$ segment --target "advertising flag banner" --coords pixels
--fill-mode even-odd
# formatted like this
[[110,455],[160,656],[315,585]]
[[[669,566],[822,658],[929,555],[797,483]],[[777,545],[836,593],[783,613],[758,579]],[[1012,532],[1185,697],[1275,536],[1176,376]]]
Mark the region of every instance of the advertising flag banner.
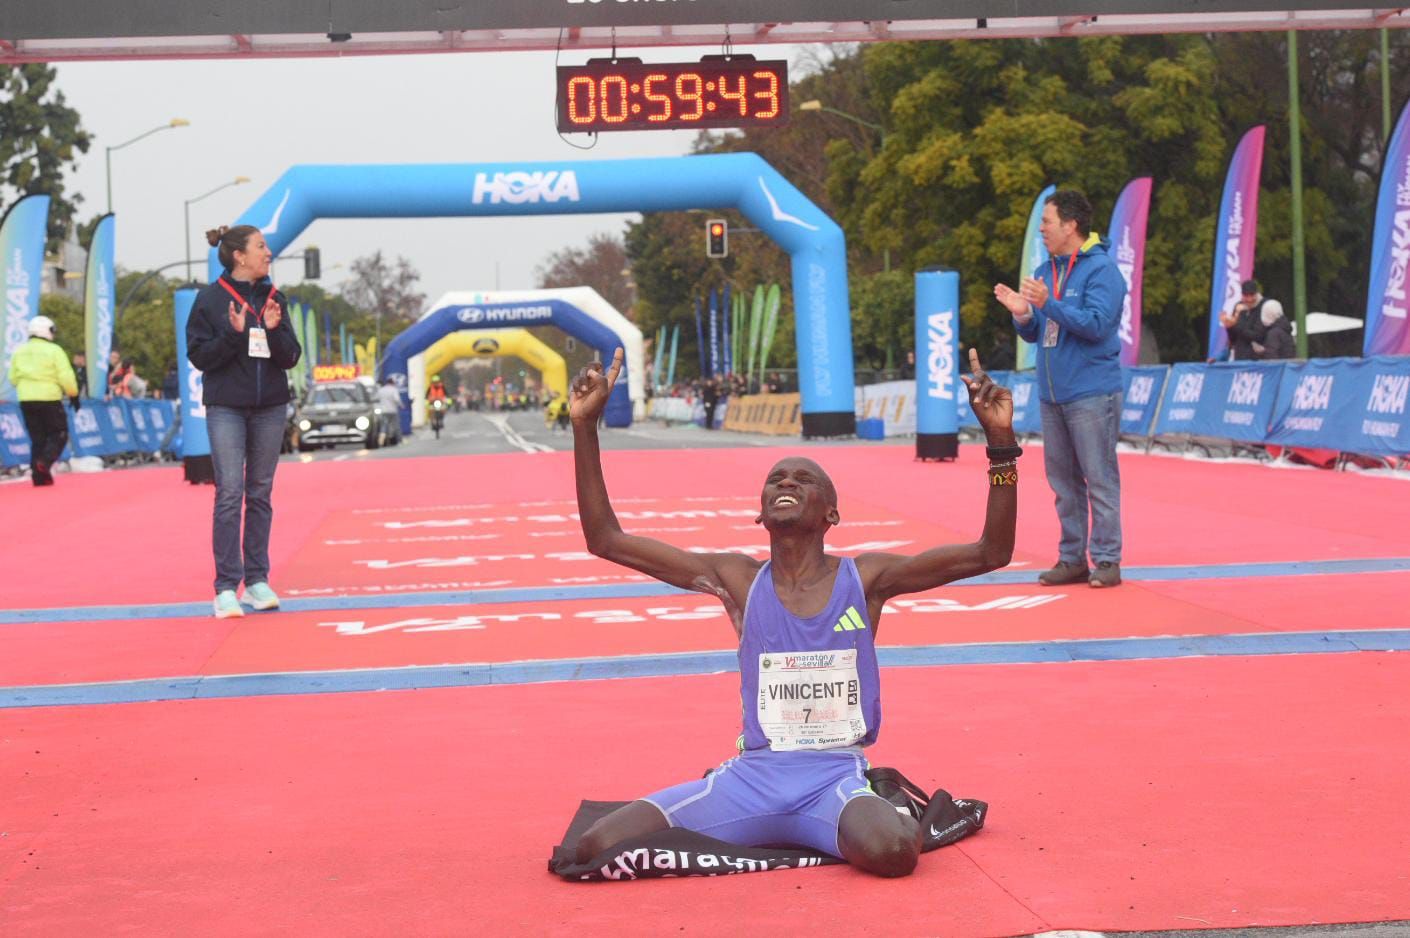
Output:
[[1228,346],[1226,329],[1219,321],[1220,314],[1231,310],[1239,300],[1242,282],[1252,278],[1256,245],[1259,189],[1266,127],[1259,125],[1248,131],[1237,146],[1226,175],[1215,239],[1207,358],[1218,360],[1223,358]]
[[666,385],[668,388],[674,385],[674,381],[679,340],[680,327],[678,323],[672,327],[671,350],[667,370]]
[[771,284],[765,296],[764,315],[761,340],[760,379],[762,384],[764,375],[777,330],[781,305],[781,288],[779,284]]
[[747,362],[746,375],[753,375],[759,349],[765,294],[763,284],[758,284],[754,293],[749,317]]
[[[1031,209],[1024,239],[1019,267],[1019,279],[1034,276],[1036,272],[1050,257],[1039,234],[1039,227],[1046,201],[1056,190],[1055,185],[1049,185],[1041,191],[1035,200]],[[1016,370],[1029,370],[1035,367],[1034,346],[1019,336],[1016,340]]]
[[1410,355],[1410,323],[1407,319],[1407,270],[1410,266],[1410,102],[1400,116],[1384,156],[1373,232],[1371,268],[1363,341],[1363,355]]
[[728,374],[732,371],[731,353],[732,343],[732,337],[731,332],[733,309],[731,285],[727,283],[723,288],[720,297],[719,304],[721,325],[720,354],[719,364],[721,373]]
[[1139,359],[1141,328],[1143,272],[1147,227],[1153,179],[1149,177],[1140,177],[1130,181],[1122,191],[1114,208],[1108,232],[1113,254],[1127,287],[1119,331],[1121,342],[1120,362],[1124,366],[1135,366]]
[[114,259],[115,249],[115,217],[111,213],[104,216],[95,227],[89,249],[85,279],[85,349],[89,394],[101,397],[101,389],[106,389],[114,326],[116,287]]
[[712,289],[709,294],[708,305],[708,336],[709,350],[708,361],[709,365],[708,376],[714,376],[719,373],[720,361],[720,351],[719,296],[716,290]]
[[28,195],[11,205],[0,222],[0,272],[4,273],[0,286],[3,291],[3,326],[0,330],[0,400],[17,401],[15,390],[8,381],[9,364],[15,350],[28,339],[28,323],[38,312],[50,197],[46,195]]
[[652,376],[653,385],[657,388],[661,387],[664,375],[662,371],[665,349],[665,341],[667,330],[666,324],[661,324],[655,337]]
[[702,378],[708,377],[707,362],[707,349],[704,338],[702,320],[702,305],[700,297],[696,297],[694,304],[695,321],[697,336],[697,344],[699,353],[700,373]]

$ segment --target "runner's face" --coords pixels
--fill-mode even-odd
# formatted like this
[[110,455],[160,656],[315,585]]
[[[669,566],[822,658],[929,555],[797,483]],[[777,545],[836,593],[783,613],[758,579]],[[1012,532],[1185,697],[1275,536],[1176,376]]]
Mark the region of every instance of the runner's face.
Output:
[[766,478],[761,497],[761,511],[760,520],[769,530],[776,526],[798,526],[810,529],[837,523],[835,491],[828,476],[814,461],[803,458],[793,457],[781,461],[773,467]]

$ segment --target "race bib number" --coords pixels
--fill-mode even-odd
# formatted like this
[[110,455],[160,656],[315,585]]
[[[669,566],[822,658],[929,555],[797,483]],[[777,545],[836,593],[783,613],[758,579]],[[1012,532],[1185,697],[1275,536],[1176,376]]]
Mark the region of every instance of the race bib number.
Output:
[[853,744],[867,735],[867,727],[861,704],[860,684],[856,664],[856,648],[827,651],[793,652],[770,652],[759,655],[757,717],[762,731],[775,751],[837,748]]
[[252,326],[249,330],[249,347],[248,351],[249,357],[266,359],[271,358],[266,329]]
[[1058,323],[1052,319],[1046,319],[1045,324],[1042,346],[1046,348],[1051,348],[1056,347],[1058,341],[1059,331]]

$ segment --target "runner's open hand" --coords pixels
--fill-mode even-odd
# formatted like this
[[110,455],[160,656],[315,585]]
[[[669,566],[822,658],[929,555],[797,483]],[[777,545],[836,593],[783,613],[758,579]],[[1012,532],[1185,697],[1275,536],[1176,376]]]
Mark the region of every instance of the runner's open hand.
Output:
[[617,381],[623,366],[623,349],[619,347],[615,350],[611,366],[604,375],[602,362],[594,361],[583,368],[573,380],[570,390],[570,416],[573,423],[594,426],[604,410],[610,394]]
[[1009,390],[995,383],[981,367],[976,349],[971,348],[969,352],[971,375],[961,375],[961,379],[968,388],[971,406],[979,423],[988,436],[996,431],[1012,433],[1013,415],[1013,400]]

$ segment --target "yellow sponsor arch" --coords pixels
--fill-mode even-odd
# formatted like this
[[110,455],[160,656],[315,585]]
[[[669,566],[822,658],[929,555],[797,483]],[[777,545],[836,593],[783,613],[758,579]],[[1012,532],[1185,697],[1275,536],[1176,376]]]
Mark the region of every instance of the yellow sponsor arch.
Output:
[[502,356],[516,357],[541,373],[543,385],[551,391],[567,397],[567,371],[565,359],[550,347],[523,328],[498,330],[465,330],[449,334],[432,344],[424,353],[425,369],[419,398],[424,401],[426,388],[432,375],[439,373],[457,359]]

